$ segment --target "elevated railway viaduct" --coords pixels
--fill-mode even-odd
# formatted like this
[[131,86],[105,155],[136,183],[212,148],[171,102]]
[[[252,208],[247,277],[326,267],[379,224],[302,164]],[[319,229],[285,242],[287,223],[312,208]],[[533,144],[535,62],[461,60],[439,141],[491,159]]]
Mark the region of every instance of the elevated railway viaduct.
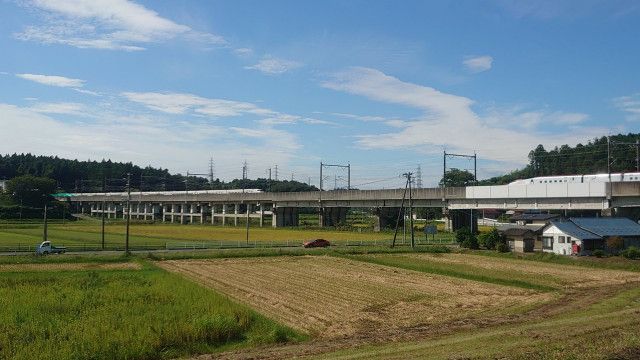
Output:
[[[354,190],[299,192],[262,192],[215,194],[191,193],[131,192],[129,211],[126,207],[128,193],[77,193],[57,196],[58,200],[70,202],[79,212],[94,215],[104,213],[109,218],[130,216],[135,219],[185,223],[238,224],[238,218],[257,218],[261,227],[265,224],[265,215],[270,216],[272,227],[297,226],[299,219],[299,209],[304,208],[316,208],[321,226],[331,226],[346,222],[347,208],[372,208],[378,217],[378,227],[384,226],[401,205],[404,189],[386,190]],[[475,210],[488,209],[533,210],[595,210],[610,214],[622,211],[626,208],[640,208],[640,182],[620,182],[608,183],[595,182],[591,183],[561,183],[412,189],[413,207],[444,208],[453,220],[453,227],[469,226]]]

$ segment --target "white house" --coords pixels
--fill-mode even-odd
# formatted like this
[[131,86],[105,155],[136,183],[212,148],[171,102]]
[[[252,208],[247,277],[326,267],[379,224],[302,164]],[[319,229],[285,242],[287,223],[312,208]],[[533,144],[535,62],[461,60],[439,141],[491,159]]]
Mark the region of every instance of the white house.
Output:
[[545,252],[551,252],[560,255],[583,255],[588,254],[595,249],[597,245],[601,245],[603,241],[602,237],[580,228],[572,222],[568,220],[563,221],[555,220],[549,223],[542,231],[542,250]]
[[6,190],[7,180],[4,180],[0,179],[0,193],[5,192]]
[[624,239],[624,247],[640,244],[640,225],[629,219],[624,218],[599,217],[601,218],[571,218],[567,220],[553,220],[546,226],[542,229],[542,251],[549,252],[561,255],[590,255],[594,250],[599,249],[606,250],[606,240],[610,237],[620,237]]

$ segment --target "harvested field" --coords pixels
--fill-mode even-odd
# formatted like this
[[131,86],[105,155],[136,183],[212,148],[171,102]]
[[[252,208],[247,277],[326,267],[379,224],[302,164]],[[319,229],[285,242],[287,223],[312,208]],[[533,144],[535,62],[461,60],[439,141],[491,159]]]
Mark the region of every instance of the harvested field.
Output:
[[0,265],[0,272],[28,272],[45,271],[86,270],[138,270],[142,268],[139,263],[131,262],[124,262],[122,263],[45,263],[39,264],[35,263],[29,264],[8,264]]
[[527,277],[549,282],[563,287],[576,288],[589,288],[640,281],[640,273],[628,271],[602,269],[581,267],[566,265],[544,263],[514,259],[496,258],[478,255],[462,254],[404,254],[400,255],[384,255],[384,257],[398,257],[428,262],[434,262],[459,266],[474,267],[480,270],[491,270],[492,272],[505,273],[513,277],[520,275]]
[[388,334],[397,330],[434,325],[452,321],[482,317],[498,316],[523,307],[530,307],[550,300],[556,295],[531,290],[488,284],[378,265],[346,259],[329,257],[283,257],[275,258],[188,260],[161,261],[158,265],[168,270],[182,274],[206,286],[213,288],[253,307],[263,313],[292,327],[315,335],[321,338],[333,338],[369,334]]

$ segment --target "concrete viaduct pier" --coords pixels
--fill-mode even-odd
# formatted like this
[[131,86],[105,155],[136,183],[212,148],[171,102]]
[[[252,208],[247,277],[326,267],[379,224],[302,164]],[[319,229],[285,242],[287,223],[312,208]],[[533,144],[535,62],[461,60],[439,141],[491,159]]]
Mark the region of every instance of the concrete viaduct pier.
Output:
[[[375,228],[379,229],[388,225],[401,206],[404,189],[387,190],[353,190],[273,193],[269,192],[234,193],[180,192],[131,192],[130,212],[126,209],[127,193],[78,193],[59,196],[58,200],[69,202],[81,212],[96,215],[105,214],[107,218],[127,217],[127,213],[133,219],[179,223],[184,224],[189,223],[235,225],[248,219],[262,226],[266,225],[265,218],[271,217],[271,227],[297,226],[299,222],[299,212],[301,208],[316,208],[320,226],[336,226],[346,222],[346,216],[348,208],[371,208],[378,219]],[[613,213],[628,208],[640,208],[640,182],[594,183],[563,183],[412,189],[413,204],[415,208],[436,207],[445,209],[450,215],[454,228],[468,226],[474,217],[473,211],[485,209],[540,210],[594,210]]]

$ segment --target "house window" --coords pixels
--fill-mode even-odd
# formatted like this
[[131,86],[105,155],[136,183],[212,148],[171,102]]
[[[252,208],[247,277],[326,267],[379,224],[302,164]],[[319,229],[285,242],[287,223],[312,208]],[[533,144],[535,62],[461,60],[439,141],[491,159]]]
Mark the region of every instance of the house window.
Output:
[[553,249],[553,237],[542,236],[542,245],[543,249]]
[[571,243],[572,238],[569,236],[567,236],[566,239],[566,243]]
[[558,236],[558,243],[565,243],[565,236]]

